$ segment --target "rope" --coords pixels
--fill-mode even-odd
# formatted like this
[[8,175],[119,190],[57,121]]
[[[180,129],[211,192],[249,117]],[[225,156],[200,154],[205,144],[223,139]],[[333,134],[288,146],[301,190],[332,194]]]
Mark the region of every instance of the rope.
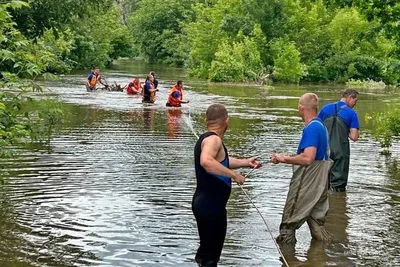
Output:
[[[250,197],[246,192],[242,186],[243,185],[238,184],[240,188],[250,202],[256,210],[262,219],[275,245],[278,251],[281,256],[283,261],[287,267],[289,267],[289,265],[274,237],[273,236],[272,232],[270,229],[266,220],[257,207]],[[253,169],[248,172],[245,176],[246,179],[256,168],[255,166]]]
[[[286,266],[289,267],[289,265],[274,237],[273,236],[272,232],[270,229],[266,220],[261,213],[250,197],[246,192],[242,186],[243,185],[238,184],[240,188],[245,195],[249,201],[253,206],[256,210],[262,219],[276,247]],[[198,138],[199,138],[198,134],[195,132],[193,126],[190,114],[190,105],[189,108],[189,117],[190,127],[194,135]],[[246,179],[256,168],[255,166],[253,169],[248,172],[245,176]]]

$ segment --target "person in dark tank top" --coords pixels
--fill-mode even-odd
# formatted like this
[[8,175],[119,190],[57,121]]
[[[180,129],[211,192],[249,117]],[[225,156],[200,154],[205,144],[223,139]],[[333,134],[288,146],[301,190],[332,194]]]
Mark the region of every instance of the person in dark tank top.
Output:
[[199,266],[208,267],[212,267],[217,266],[222,250],[226,234],[227,222],[226,204],[230,196],[232,180],[241,185],[245,180],[245,176],[230,169],[246,167],[255,168],[259,168],[262,164],[257,161],[255,157],[246,159],[240,159],[229,157],[228,152],[223,142],[224,134],[228,128],[229,118],[226,108],[220,104],[213,104],[207,110],[206,114],[207,132],[201,135],[195,146],[194,150],[197,185],[192,202],[192,210],[196,219],[200,240],[200,245],[197,251],[195,259]]

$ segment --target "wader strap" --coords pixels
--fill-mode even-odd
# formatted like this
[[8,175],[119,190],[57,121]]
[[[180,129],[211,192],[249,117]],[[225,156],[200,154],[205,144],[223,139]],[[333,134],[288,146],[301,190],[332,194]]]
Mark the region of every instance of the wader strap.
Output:
[[[347,104],[342,105],[338,110],[338,102],[336,102],[334,106],[335,108],[335,116],[333,116],[333,127],[337,127],[337,120],[340,110],[347,106]],[[333,129],[331,132],[332,135],[333,131]],[[331,134],[330,137],[332,137]]]
[[337,117],[338,116],[338,112],[342,109],[348,105],[346,104],[342,105],[338,110],[337,106],[338,102],[336,102],[335,105],[335,116]]
[[[312,120],[309,124],[309,125],[314,122],[316,122],[323,126],[324,130],[325,129],[327,141],[327,149],[325,157],[325,160],[328,160],[330,156],[330,138],[329,133],[327,129],[323,123],[318,120]],[[336,110],[336,107],[335,108]]]

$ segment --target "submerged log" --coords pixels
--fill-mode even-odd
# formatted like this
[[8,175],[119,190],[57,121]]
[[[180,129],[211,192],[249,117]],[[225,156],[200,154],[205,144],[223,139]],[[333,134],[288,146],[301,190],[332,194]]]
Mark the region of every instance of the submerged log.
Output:
[[126,85],[124,86],[122,86],[118,84],[115,81],[114,84],[108,85],[110,84],[105,84],[104,87],[98,89],[110,91],[116,91],[123,92],[126,87]]

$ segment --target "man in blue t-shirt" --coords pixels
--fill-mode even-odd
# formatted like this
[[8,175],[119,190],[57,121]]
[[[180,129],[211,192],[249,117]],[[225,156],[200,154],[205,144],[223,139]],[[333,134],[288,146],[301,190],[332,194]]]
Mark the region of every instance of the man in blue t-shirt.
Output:
[[289,186],[289,190],[280,226],[280,234],[277,238],[277,242],[282,243],[296,243],[295,232],[304,222],[308,223],[312,237],[318,240],[326,240],[324,224],[329,205],[327,194],[328,192],[328,176],[331,165],[329,158],[328,132],[321,120],[317,117],[318,107],[318,98],[316,94],[312,93],[306,93],[300,98],[298,106],[299,113],[303,120],[305,125],[297,151],[297,155],[291,156],[280,154],[273,154],[270,159],[274,164],[285,163],[295,165],[292,178]]
[[339,192],[344,192],[346,189],[349,171],[350,151],[349,139],[357,141],[359,137],[359,127],[360,129],[359,120],[357,114],[353,109],[357,102],[359,97],[359,92],[353,89],[348,89],[343,92],[341,101],[328,104],[323,107],[318,115],[319,118],[323,121],[329,132],[330,136],[331,158],[334,162],[330,174],[330,183],[332,191]]
[[297,165],[310,165],[316,160],[322,160],[327,159],[327,144],[328,144],[326,131],[321,119],[317,118],[318,103],[318,99],[316,95],[312,93],[307,93],[300,98],[299,105],[299,112],[306,126],[303,130],[302,137],[299,144],[296,156],[288,156],[277,154],[272,155],[272,159],[274,163],[285,163]]

